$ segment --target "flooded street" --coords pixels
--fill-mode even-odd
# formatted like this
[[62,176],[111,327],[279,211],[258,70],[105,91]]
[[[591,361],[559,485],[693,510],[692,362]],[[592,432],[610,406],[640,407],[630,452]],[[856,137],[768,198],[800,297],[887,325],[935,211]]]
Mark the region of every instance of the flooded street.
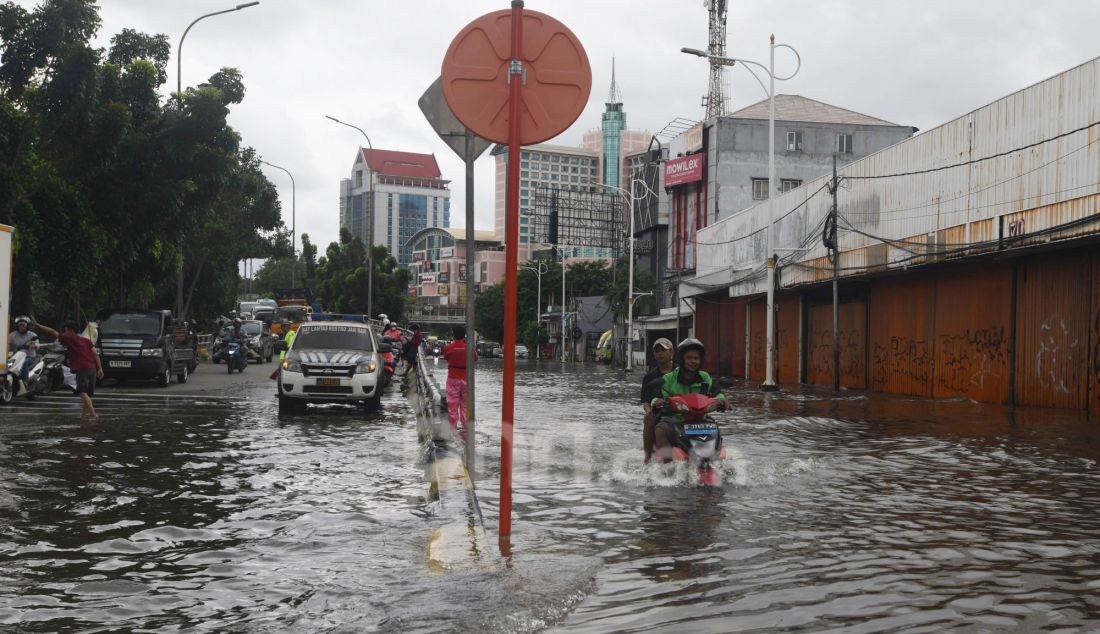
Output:
[[[673,465],[643,465],[636,380],[612,368],[531,362],[518,363],[513,551],[441,573],[426,564],[428,537],[442,522],[440,507],[429,498],[413,410],[394,387],[377,416],[335,407],[279,416],[270,383],[242,383],[239,390],[198,393],[117,388],[96,397],[103,421],[81,426],[71,396],[0,411],[0,627],[22,631],[139,629],[143,631],[765,631],[806,630],[889,631],[1092,629],[1100,620],[1100,432],[1096,423],[1049,412],[1017,412],[962,401],[930,402],[885,396],[805,390],[763,396],[750,385],[730,390],[733,412],[719,415],[729,453],[721,491],[698,488],[693,471]],[[485,362],[479,370],[478,495],[487,527],[495,536],[499,474],[499,363]]]

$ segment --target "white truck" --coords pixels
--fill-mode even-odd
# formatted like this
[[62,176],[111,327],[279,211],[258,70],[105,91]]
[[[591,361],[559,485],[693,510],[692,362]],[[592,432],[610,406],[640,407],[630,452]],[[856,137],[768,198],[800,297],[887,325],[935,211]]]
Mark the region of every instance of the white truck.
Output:
[[8,343],[10,323],[11,278],[13,257],[12,244],[13,228],[6,225],[0,225],[0,404],[7,404],[12,400],[14,393],[13,384],[11,378],[7,376]]
[[[379,410],[383,385],[383,360],[379,355],[390,351],[389,343],[378,343],[372,327],[367,324],[343,321],[304,322],[299,329],[278,371],[278,400],[280,412],[302,411],[307,403],[361,403],[369,414]],[[286,341],[279,341],[277,349],[286,350]]]

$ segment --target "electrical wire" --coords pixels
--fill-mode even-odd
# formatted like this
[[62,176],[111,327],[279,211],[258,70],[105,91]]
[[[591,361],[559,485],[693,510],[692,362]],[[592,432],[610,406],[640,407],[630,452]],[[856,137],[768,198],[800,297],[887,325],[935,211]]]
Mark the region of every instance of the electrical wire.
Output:
[[991,160],[1036,147],[1092,128],[1100,125],[1100,120],[1063,133],[1029,144],[988,156],[963,162],[929,169],[890,174],[861,176],[845,176],[852,180],[866,180],[892,178],[925,174],[967,166]]

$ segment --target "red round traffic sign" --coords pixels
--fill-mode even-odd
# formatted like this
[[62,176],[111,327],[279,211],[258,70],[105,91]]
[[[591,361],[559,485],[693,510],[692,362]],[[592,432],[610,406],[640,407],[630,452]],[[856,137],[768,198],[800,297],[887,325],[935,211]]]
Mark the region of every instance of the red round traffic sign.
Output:
[[[522,122],[520,144],[527,145],[543,142],[563,132],[579,117],[587,102],[591,88],[591,70],[584,48],[574,34],[558,20],[539,12],[523,10],[523,38],[521,59],[526,75],[522,90]],[[509,69],[511,61],[511,10],[501,10],[481,16],[466,26],[453,40],[444,59],[441,73],[444,96],[452,111],[462,124],[479,136],[498,143],[508,143],[509,115]]]

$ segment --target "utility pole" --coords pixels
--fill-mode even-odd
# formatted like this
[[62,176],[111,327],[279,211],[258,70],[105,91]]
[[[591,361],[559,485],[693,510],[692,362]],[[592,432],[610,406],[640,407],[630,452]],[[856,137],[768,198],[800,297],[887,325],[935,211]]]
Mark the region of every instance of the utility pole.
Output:
[[833,170],[832,181],[829,188],[832,196],[832,205],[826,227],[825,246],[832,251],[833,273],[832,289],[833,295],[833,354],[834,376],[834,392],[840,392],[840,361],[839,338],[839,298],[838,291],[839,257],[837,235],[837,215],[838,211],[837,200],[838,181],[837,174],[837,160],[836,153],[833,153]]

